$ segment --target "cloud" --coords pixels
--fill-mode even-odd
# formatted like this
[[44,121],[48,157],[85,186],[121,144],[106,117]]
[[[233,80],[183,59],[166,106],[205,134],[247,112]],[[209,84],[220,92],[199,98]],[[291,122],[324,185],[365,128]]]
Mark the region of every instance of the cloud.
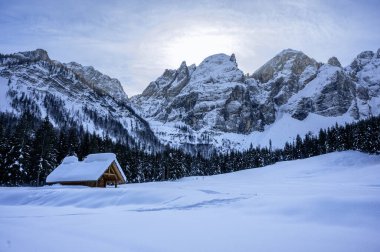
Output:
[[91,65],[110,76],[120,79],[128,95],[140,94],[150,81],[154,80],[167,68],[177,68],[182,61],[199,64],[204,58],[214,53],[235,53],[241,69],[251,73],[284,48],[293,48],[304,52],[320,61],[326,61],[331,56],[336,55],[343,64],[348,64],[357,53],[364,50],[376,50],[380,43],[380,36],[377,30],[380,25],[380,18],[377,12],[379,5],[376,1],[313,1],[299,0],[219,1],[215,0],[205,1],[86,1],[21,1],[0,2],[0,51],[4,53],[42,48],[47,49],[51,57],[63,62],[76,61],[85,65]]

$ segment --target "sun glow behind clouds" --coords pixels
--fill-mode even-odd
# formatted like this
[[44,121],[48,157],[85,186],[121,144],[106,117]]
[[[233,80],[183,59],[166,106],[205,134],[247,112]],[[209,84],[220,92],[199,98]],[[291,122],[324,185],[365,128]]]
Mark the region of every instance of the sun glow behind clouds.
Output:
[[177,59],[185,59],[188,65],[195,63],[198,65],[202,60],[208,56],[222,52],[225,53],[230,54],[237,50],[238,41],[238,37],[230,33],[223,33],[220,28],[214,27],[196,26],[179,35],[167,42],[165,49],[166,55],[169,65],[173,66],[177,66],[181,63]]
[[376,33],[380,24],[379,1],[369,0],[362,1],[348,0],[324,1],[296,0],[243,0],[235,1],[225,0],[175,1],[171,0],[153,1],[130,0],[126,1],[113,0],[107,1],[79,0],[54,1],[40,0],[0,1],[0,53],[10,53],[45,48],[52,58],[63,62],[76,61],[84,65],[91,65],[102,72],[120,80],[129,96],[141,93],[149,83],[161,75],[165,69],[177,69],[184,59],[188,65],[194,63],[198,65],[204,58],[217,53],[235,53],[240,70],[251,73],[283,49],[289,48],[300,50],[319,61],[325,62],[332,56],[337,56],[343,65],[350,64],[357,53],[366,50],[377,50],[380,39],[380,33]]

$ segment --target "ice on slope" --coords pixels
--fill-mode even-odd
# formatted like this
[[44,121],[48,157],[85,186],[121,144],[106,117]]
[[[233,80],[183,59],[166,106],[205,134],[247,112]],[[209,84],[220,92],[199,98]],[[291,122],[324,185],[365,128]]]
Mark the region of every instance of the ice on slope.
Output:
[[0,188],[0,251],[24,251],[34,247],[41,251],[102,251],[106,250],[119,251],[252,251],[292,251],[377,252],[380,247],[380,197],[380,157],[352,151],[347,151],[301,160],[278,163],[267,167],[208,177],[191,177],[172,182],[161,182],[125,185],[119,188],[51,187],[37,188]]

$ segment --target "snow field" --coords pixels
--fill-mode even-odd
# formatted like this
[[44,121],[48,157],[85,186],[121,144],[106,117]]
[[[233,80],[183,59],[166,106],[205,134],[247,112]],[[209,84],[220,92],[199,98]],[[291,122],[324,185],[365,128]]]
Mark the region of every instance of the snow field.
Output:
[[380,156],[374,156],[352,151],[346,151],[302,160],[282,162],[267,167],[208,177],[190,177],[171,182],[159,182],[140,184],[129,184],[116,188],[96,188],[57,186],[38,188],[0,188],[0,251],[186,251],[380,251]]

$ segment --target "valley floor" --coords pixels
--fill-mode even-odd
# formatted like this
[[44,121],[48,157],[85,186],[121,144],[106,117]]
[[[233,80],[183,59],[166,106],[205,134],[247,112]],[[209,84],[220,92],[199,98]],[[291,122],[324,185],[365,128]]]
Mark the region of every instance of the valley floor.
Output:
[[347,152],[333,153],[308,159],[278,163],[267,167],[208,177],[191,177],[172,182],[160,182],[140,184],[129,184],[116,188],[95,188],[54,186],[39,188],[0,188],[0,251],[114,251],[137,252],[152,251],[303,251],[380,251],[380,156],[372,156],[357,152]]

